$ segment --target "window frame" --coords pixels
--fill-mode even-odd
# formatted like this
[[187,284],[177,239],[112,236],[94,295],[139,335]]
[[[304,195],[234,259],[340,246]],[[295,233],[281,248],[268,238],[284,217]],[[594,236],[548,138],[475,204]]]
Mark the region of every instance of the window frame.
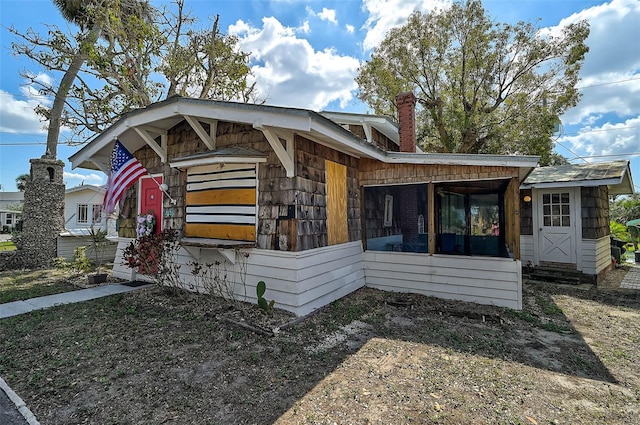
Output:
[[[89,224],[89,204],[83,203],[81,204],[77,204],[76,213],[76,223],[79,224]],[[81,218],[84,217],[84,219]],[[81,212],[83,211],[84,213]]]
[[[473,189],[468,188],[461,184],[457,187],[450,184],[436,184],[435,209],[435,225],[436,249],[434,253],[448,255],[484,256],[497,257],[507,257],[508,253],[505,247],[505,193],[506,187],[499,189],[483,188],[481,184]],[[491,228],[491,233],[486,234],[474,234],[472,227],[472,196],[497,195],[498,219],[497,235],[495,229]],[[464,210],[463,219],[463,232],[443,232],[443,200],[452,195],[461,197]],[[497,253],[488,253],[480,248],[481,243],[494,245],[497,241]],[[449,245],[453,248],[448,249]]]

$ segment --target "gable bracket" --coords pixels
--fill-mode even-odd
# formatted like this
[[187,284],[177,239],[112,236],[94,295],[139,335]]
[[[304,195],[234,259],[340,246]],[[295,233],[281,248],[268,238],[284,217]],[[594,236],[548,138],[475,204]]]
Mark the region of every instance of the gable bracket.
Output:
[[166,163],[167,156],[166,151],[166,146],[165,149],[156,143],[153,137],[144,129],[137,127],[133,127],[138,134],[145,142],[148,145],[153,149],[160,158],[162,163]]
[[267,140],[275,152],[285,169],[287,177],[291,178],[295,176],[294,155],[293,133],[290,133],[282,137],[285,141],[285,145],[281,142],[281,138],[276,132],[274,128],[261,125],[258,123],[253,127],[263,132]]
[[[215,150],[216,147],[215,132],[213,132],[213,137],[205,131],[197,118],[192,116],[187,115],[183,115],[185,119],[196,133],[205,145],[211,150]],[[213,130],[214,125],[210,126]],[[215,126],[217,128],[217,122]]]
[[366,139],[368,143],[373,144],[372,135],[372,129],[371,125],[363,120],[361,120],[361,124],[363,127],[365,133]]

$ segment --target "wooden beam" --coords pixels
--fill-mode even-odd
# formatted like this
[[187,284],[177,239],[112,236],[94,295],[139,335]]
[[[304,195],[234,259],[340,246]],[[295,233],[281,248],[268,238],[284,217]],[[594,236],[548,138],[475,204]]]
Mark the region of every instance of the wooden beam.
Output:
[[197,118],[187,115],[183,115],[185,119],[196,133],[205,145],[211,150],[215,150],[216,147],[215,142],[210,136],[204,129],[200,123]]
[[294,177],[295,173],[294,154],[294,149],[293,136],[292,134],[285,138],[286,148],[283,145],[279,137],[274,128],[264,126],[257,122],[253,127],[263,132],[267,140],[278,157],[285,169],[287,177],[290,178]]
[[148,145],[153,149],[160,158],[162,163],[166,163],[167,155],[165,150],[159,145],[155,141],[153,137],[145,130],[138,127],[133,127],[138,134],[145,142]]
[[427,201],[428,231],[427,229],[428,237],[428,251],[430,254],[434,254],[436,250],[436,239],[435,216],[435,210],[436,212],[435,203],[436,197],[435,190],[435,186],[433,182],[429,182],[428,184]]
[[94,156],[91,160],[91,162],[97,166],[101,171],[108,175],[110,173],[108,165],[110,158],[106,157],[96,157]]
[[370,124],[363,121],[361,121],[365,134],[368,143],[373,144],[372,136],[371,125]]
[[520,228],[521,224],[520,209],[520,198],[519,181],[518,177],[512,177],[505,194],[507,198],[506,205],[505,218],[507,229],[507,233],[505,236],[510,249],[511,249],[515,260],[521,259],[520,242]]

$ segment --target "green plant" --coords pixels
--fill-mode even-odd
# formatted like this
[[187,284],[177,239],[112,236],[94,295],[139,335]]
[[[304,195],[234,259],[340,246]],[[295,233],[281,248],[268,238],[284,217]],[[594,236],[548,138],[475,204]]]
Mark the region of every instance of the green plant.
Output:
[[56,268],[72,274],[72,275],[77,276],[88,272],[91,268],[91,262],[86,255],[86,246],[79,246],[74,248],[73,260],[69,261],[63,257],[57,257],[53,259],[53,264]]
[[104,253],[110,242],[107,238],[107,231],[102,229],[94,229],[93,226],[89,230],[89,235],[91,240],[91,244],[87,247],[87,251],[91,252],[93,256],[94,260],[94,265],[96,268],[96,274],[100,273]]
[[273,314],[273,310],[275,302],[274,300],[267,302],[264,296],[266,289],[266,283],[263,281],[259,281],[256,287],[257,301],[258,305],[262,311],[266,314]]
[[131,268],[135,268],[139,273],[153,278],[155,284],[166,289],[175,295],[183,285],[180,276],[180,270],[181,266],[177,258],[180,247],[178,240],[178,232],[171,229],[167,229],[162,231],[159,235],[153,234],[145,235],[132,241],[123,251],[123,256],[124,264]]

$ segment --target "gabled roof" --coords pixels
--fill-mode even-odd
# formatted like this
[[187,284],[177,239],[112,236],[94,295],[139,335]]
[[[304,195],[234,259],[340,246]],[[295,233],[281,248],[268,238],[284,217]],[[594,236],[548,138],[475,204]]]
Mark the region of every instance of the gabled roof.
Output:
[[106,188],[101,186],[89,185],[79,185],[65,190],[65,194],[75,193],[80,191],[87,190],[93,191],[97,193],[104,193],[106,190]]
[[[528,170],[536,166],[539,157],[535,156],[400,153],[384,151],[351,133],[340,125],[319,113],[302,109],[188,98],[175,96],[168,99],[125,114],[112,125],[69,158],[73,168],[79,167],[106,171],[114,141],[117,137],[131,153],[147,144],[156,152],[163,162],[167,162],[166,139],[168,130],[183,121],[187,121],[210,151],[216,151],[215,130],[219,121],[247,124],[258,130],[262,131],[286,169],[289,177],[293,177],[293,135],[298,134],[310,140],[357,158],[369,158],[388,163],[438,164],[499,166],[510,166]],[[370,120],[388,133],[391,129],[389,118],[372,116]],[[210,132],[205,131],[200,122],[210,124]],[[345,118],[346,114],[336,114]]]
[[521,185],[521,189],[536,188],[549,188],[572,187],[578,186],[583,187],[589,187],[607,185],[609,188],[609,195],[616,195],[631,194],[634,192],[629,160],[622,161],[600,162],[581,164],[572,164],[556,166],[540,167],[533,170]]

